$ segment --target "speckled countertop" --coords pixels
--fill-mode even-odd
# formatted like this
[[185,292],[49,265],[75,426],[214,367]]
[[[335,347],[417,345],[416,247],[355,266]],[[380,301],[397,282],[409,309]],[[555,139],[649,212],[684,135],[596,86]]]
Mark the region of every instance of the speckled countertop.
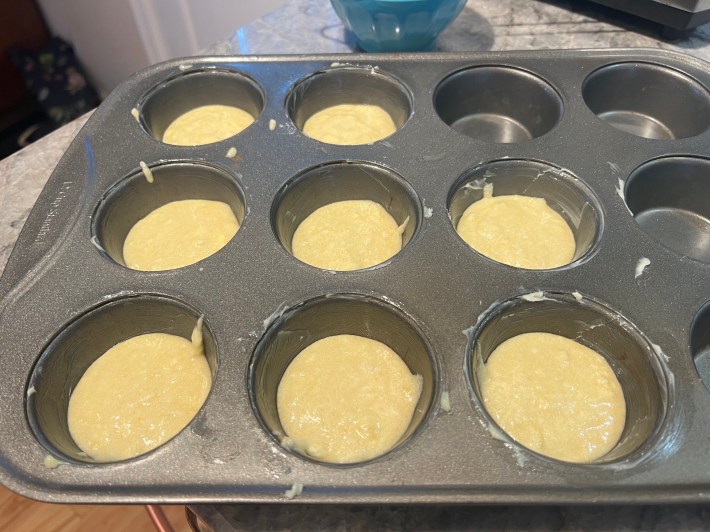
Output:
[[[710,505],[679,506],[547,507],[337,507],[267,506],[241,505],[221,506],[199,505],[191,507],[207,524],[218,530],[312,530],[316,529],[341,530],[443,530],[494,529],[584,530],[595,529],[624,530],[710,530]],[[683,52],[710,61],[710,23],[702,26],[673,42],[659,40],[657,26],[587,2],[554,0],[543,1],[521,0],[471,0],[460,15],[438,40],[434,49],[438,51],[514,50],[639,47],[663,48]],[[205,50],[207,54],[347,53],[356,49],[354,37],[347,33],[328,2],[320,0],[291,0],[281,8],[236,31],[230,37]],[[64,151],[87,119],[88,114],[0,162],[0,270],[4,267],[29,211]]]
[[[659,40],[658,26],[598,5],[578,0],[469,0],[461,15],[441,34],[432,51],[472,51],[643,47],[669,49],[684,52],[710,61],[710,23],[702,26],[673,43]],[[355,49],[355,37],[346,31],[328,1],[306,0],[291,0],[285,6],[234,32],[229,40],[215,45],[209,50],[216,53],[234,54],[315,53],[335,53],[350,52]]]

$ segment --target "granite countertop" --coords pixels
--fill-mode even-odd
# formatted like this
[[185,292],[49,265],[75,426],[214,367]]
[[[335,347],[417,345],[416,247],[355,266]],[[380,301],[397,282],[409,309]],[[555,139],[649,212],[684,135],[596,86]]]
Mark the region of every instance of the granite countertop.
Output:
[[[710,61],[710,24],[700,26],[680,39],[672,42],[659,40],[659,25],[588,2],[576,0],[469,0],[461,14],[439,37],[432,51],[471,51],[646,47],[680,51]],[[215,45],[209,51],[222,54],[332,53],[350,52],[356,49],[355,37],[346,30],[328,2],[313,0],[291,0],[285,6],[234,32],[229,40]]]
[[[467,529],[649,529],[700,530],[710,527],[710,505],[586,507],[331,507],[325,512],[323,507],[236,505],[224,506],[199,505],[190,507],[207,524],[219,530],[312,529],[400,530]],[[467,51],[647,47],[681,51],[710,62],[710,23],[702,26],[671,43],[658,39],[658,26],[587,2],[554,0],[539,1],[521,0],[474,1],[470,0],[461,14],[436,42],[435,51]],[[235,54],[344,53],[356,50],[355,39],[344,28],[328,2],[316,0],[290,0],[286,5],[235,32],[228,38],[205,50],[205,54]],[[88,118],[88,114],[0,162],[0,271],[4,267],[29,211],[64,151]]]

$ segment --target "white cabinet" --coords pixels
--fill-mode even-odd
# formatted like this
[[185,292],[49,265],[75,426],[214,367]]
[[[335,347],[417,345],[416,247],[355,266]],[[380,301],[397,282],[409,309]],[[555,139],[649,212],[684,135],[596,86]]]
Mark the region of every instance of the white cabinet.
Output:
[[71,43],[97,90],[104,96],[134,72],[156,62],[182,56],[193,55],[210,45],[228,37],[233,31],[283,4],[287,0],[262,0],[255,2],[248,0],[38,0],[52,33],[59,35]]

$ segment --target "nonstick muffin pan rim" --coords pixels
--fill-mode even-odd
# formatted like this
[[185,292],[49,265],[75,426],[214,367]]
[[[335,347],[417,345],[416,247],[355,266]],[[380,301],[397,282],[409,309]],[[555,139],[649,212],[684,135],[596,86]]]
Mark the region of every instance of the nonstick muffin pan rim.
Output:
[[[595,116],[581,99],[581,85],[589,73],[606,64],[633,61],[657,63],[684,72],[707,87],[710,83],[707,65],[684,55],[647,50],[443,54],[188,58],[153,66],[123,83],[96,112],[67,151],[29,217],[1,281],[0,332],[8,343],[1,410],[7,428],[0,439],[3,483],[27,496],[60,502],[201,502],[280,501],[294,482],[306,486],[295,502],[627,502],[706,501],[710,472],[701,467],[710,397],[695,369],[689,347],[690,323],[709,297],[697,288],[708,285],[709,265],[668,251],[636,226],[621,197],[626,176],[647,160],[668,155],[706,156],[709,133],[678,140],[643,139],[617,130]],[[579,293],[618,311],[660,348],[658,360],[672,376],[675,386],[658,452],[629,468],[570,465],[541,460],[492,436],[470,399],[463,370],[468,331],[488,307],[504,299],[537,291]],[[254,347],[273,316],[308,299],[351,292],[385,300],[415,319],[441,365],[436,402],[444,391],[451,397],[451,413],[437,408],[407,445],[369,464],[341,469],[310,463],[280,448],[255,420],[248,397],[247,367]],[[48,469],[43,463],[48,451],[37,442],[24,419],[28,376],[40,352],[65,324],[102,301],[151,293],[174,298],[204,314],[219,350],[219,365],[211,396],[200,415],[178,436],[158,450],[126,463],[99,465],[64,464]],[[535,272],[506,267],[479,256],[456,237],[447,210],[447,198],[454,183],[471,167],[506,158],[539,160],[565,169],[591,187],[601,206],[605,226],[592,257],[574,267]],[[128,270],[101,254],[91,241],[90,216],[104,193],[117,181],[139,171],[139,160],[150,166],[189,159],[222,167],[243,188],[246,211],[242,228],[221,253],[179,270],[148,274]],[[421,199],[424,216],[409,245],[386,266],[362,272],[331,273],[299,264],[278,242],[269,223],[272,198],[286,181],[310,167],[337,161],[366,161],[389,168],[403,177]],[[316,70],[355,67],[380,69],[403,83],[412,94],[413,114],[395,135],[369,146],[327,146],[301,135],[289,119],[284,103],[293,84]],[[437,117],[432,96],[437,82],[464,68],[493,65],[524,69],[547,81],[561,97],[564,111],[554,129],[534,139],[510,145],[474,139],[452,130]],[[202,147],[164,146],[141,129],[130,111],[162,79],[211,65],[240,70],[262,87],[265,104],[255,123],[239,136]],[[641,256],[652,261],[638,279],[633,274]],[[237,147],[238,159],[225,157],[230,147]]]

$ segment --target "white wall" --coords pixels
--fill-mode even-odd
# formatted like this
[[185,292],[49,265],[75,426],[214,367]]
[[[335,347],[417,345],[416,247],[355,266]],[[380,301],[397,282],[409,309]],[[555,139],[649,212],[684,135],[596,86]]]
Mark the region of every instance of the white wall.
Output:
[[210,45],[227,37],[236,29],[283,4],[287,0],[261,0],[257,2],[249,0],[38,0],[51,32],[62,37],[72,44],[91,81],[103,97],[134,72],[156,62],[182,56],[193,55]]
[[131,11],[126,2],[119,0],[38,0],[52,33],[60,36],[71,43],[88,76],[101,95],[105,96],[117,85],[132,73],[148,65],[148,58],[143,46]]

